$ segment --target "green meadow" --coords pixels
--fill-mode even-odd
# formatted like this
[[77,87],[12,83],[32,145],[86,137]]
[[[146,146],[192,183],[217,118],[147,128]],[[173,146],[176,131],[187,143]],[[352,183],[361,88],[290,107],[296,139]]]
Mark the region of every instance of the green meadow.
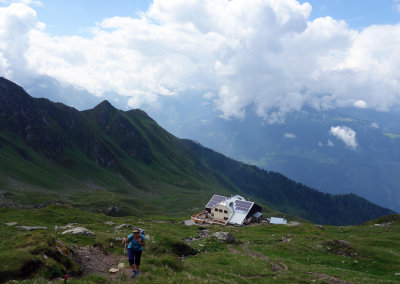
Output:
[[[53,205],[40,209],[0,209],[0,260],[0,283],[60,283],[65,273],[69,276],[68,283],[247,283],[400,283],[400,215],[390,215],[356,226],[322,226],[307,222],[303,222],[296,226],[257,224],[240,227],[214,225],[210,226],[185,226],[181,223],[190,216],[142,216],[112,217],[99,213],[87,212],[71,206],[59,205]],[[84,273],[74,257],[74,251],[81,247],[96,247],[104,253],[104,258],[114,257],[114,268],[122,260],[127,268],[128,263],[122,247],[117,239],[125,236],[131,232],[128,227],[118,231],[113,228],[122,224],[130,224],[144,229],[148,239],[143,253],[141,269],[143,274],[132,281],[126,273],[111,275],[106,272],[98,274]],[[62,230],[56,230],[54,226],[64,226],[70,223],[75,223],[94,232],[96,236],[88,236],[61,234]],[[230,232],[235,238],[234,242],[226,243],[210,236],[215,232]],[[48,230],[22,231],[19,226],[46,226]],[[100,264],[104,259],[99,258],[93,261]],[[7,226],[11,222],[18,222],[18,225]],[[206,232],[209,236],[197,239]]]

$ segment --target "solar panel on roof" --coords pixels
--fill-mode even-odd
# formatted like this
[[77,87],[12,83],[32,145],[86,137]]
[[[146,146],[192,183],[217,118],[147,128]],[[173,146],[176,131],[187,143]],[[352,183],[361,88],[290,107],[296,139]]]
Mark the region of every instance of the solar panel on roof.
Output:
[[227,198],[228,197],[218,195],[214,195],[211,200],[207,203],[206,208],[212,208],[214,207],[219,203],[226,200]]
[[245,213],[249,211],[253,204],[252,202],[246,201],[236,200],[235,203],[235,210],[237,211],[241,211]]

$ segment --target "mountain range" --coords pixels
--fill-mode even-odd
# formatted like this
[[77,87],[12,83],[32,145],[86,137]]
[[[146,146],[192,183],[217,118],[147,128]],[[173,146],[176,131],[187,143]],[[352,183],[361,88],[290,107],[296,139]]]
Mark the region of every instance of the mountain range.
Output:
[[108,101],[104,101],[92,109],[80,111],[60,103],[53,103],[47,99],[30,97],[21,87],[1,77],[0,82],[0,185],[2,202],[11,206],[20,206],[50,202],[70,203],[75,206],[117,215],[164,214],[191,214],[202,209],[207,200],[215,193],[226,195],[239,194],[256,201],[264,207],[264,212],[269,213],[280,211],[319,223],[339,225],[358,224],[394,211],[376,205],[354,194],[334,195],[320,192],[292,180],[277,172],[264,170],[255,166],[236,161],[190,140],[177,138],[161,127],[143,111],[138,109],[125,111],[114,108]]
[[[254,165],[269,171],[279,172],[292,179],[322,191],[335,194],[354,193],[375,203],[399,212],[400,208],[399,172],[400,168],[399,144],[400,140],[400,128],[398,124],[400,117],[400,111],[394,108],[389,111],[378,111],[366,108],[351,108],[317,109],[305,107],[298,111],[287,113],[284,120],[278,123],[271,123],[254,114],[254,110],[251,106],[246,109],[245,119],[222,119],[213,105],[213,98],[205,98],[203,92],[190,92],[176,96],[159,96],[156,106],[146,105],[140,106],[166,130],[178,137],[184,137],[197,141],[203,145],[227,156],[246,163]],[[128,110],[129,97],[108,93],[104,93],[101,97],[95,96],[82,89],[78,89],[47,76],[40,76],[24,86],[33,97],[41,97],[71,105],[81,110],[90,108],[107,98],[120,109]],[[332,134],[331,129],[354,131],[354,145],[348,146],[339,137]]]

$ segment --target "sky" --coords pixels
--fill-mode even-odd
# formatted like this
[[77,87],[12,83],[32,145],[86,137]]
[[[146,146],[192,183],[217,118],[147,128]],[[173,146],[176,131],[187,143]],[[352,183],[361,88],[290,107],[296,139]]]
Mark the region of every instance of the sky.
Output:
[[[143,1],[69,0],[24,0],[18,1],[0,0],[0,75],[24,85],[43,75],[51,77],[99,96],[110,92],[129,97],[128,106],[134,108],[158,103],[161,97],[189,95],[194,92],[204,94],[204,98],[224,119],[245,118],[249,109],[270,123],[283,122],[287,113],[300,110],[305,106],[321,109],[344,107],[366,108],[387,111],[400,106],[400,0],[314,0],[310,1],[284,0],[166,0]],[[339,136],[346,132],[333,129],[331,134]]]
[[313,9],[309,19],[314,19],[321,17],[329,16],[338,20],[345,20],[351,28],[358,29],[362,29],[372,25],[390,25],[397,24],[400,19],[400,1],[386,0],[347,0],[349,1],[341,0],[313,0],[305,1],[301,1],[301,3],[307,2],[311,4]]

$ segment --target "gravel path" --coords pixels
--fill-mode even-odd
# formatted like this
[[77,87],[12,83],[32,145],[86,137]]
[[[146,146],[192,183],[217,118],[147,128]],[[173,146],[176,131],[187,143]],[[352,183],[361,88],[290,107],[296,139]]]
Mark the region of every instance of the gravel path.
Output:
[[125,268],[121,271],[112,274],[108,272],[110,268],[118,268],[118,263],[120,263],[127,259],[127,256],[124,257],[113,254],[108,254],[103,252],[100,248],[96,247],[91,247],[87,246],[85,247],[81,247],[75,250],[75,259],[81,266],[85,275],[94,274],[101,275],[106,277],[111,280],[116,280],[121,278],[121,273],[125,274],[129,280],[131,270],[127,264],[125,264]]

